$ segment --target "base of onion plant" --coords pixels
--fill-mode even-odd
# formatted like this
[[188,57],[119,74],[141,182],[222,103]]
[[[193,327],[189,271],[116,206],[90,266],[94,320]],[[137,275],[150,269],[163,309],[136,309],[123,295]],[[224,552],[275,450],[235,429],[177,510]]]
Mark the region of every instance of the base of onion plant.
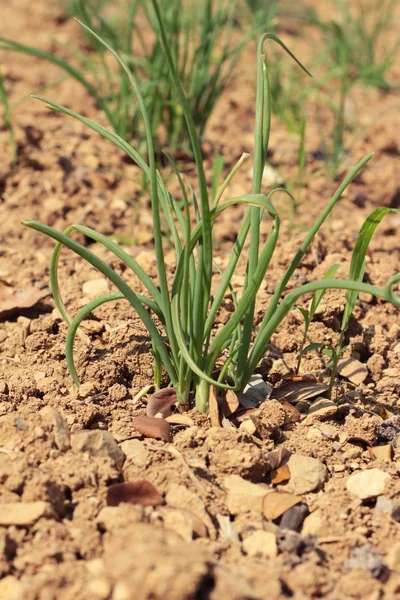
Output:
[[[198,183],[196,189],[185,182],[172,162],[180,187],[180,199],[173,198],[156,168],[153,136],[145,101],[133,74],[114,50],[94,32],[86,29],[109,50],[127,75],[140,105],[147,143],[147,160],[121,137],[91,120],[55,103],[43,99],[51,109],[74,117],[101,134],[129,156],[143,171],[150,184],[158,281],[153,281],[131,255],[105,236],[83,225],[72,225],[63,233],[39,222],[27,221],[26,225],[53,238],[57,242],[51,262],[51,285],[56,305],[69,327],[66,346],[68,368],[75,383],[80,384],[74,360],[74,340],[83,319],[100,305],[125,298],[140,317],[151,338],[154,358],[155,385],[160,386],[163,366],[182,406],[192,403],[203,412],[207,412],[211,385],[221,392],[229,389],[242,392],[263,356],[271,337],[287,314],[302,295],[329,288],[349,290],[352,294],[369,293],[392,302],[400,308],[400,296],[395,296],[391,288],[400,280],[400,274],[395,275],[383,289],[354,279],[326,279],[306,284],[285,295],[285,288],[316,234],[350,182],[370,159],[371,154],[361,160],[346,177],[309,231],[280,281],[254,337],[254,317],[256,296],[262,283],[268,275],[268,268],[277,244],[280,226],[279,215],[271,200],[277,189],[267,195],[261,193],[261,184],[270,131],[270,113],[268,72],[263,46],[267,40],[274,40],[304,69],[287,47],[273,34],[264,34],[258,43],[254,162],[252,187],[247,195],[223,200],[231,181],[243,161],[243,156],[220,186],[207,186],[199,138],[169,47],[157,1],[151,1],[159,27],[160,40],[170,72],[171,83],[179,100],[189,133],[196,164]],[[63,245],[87,261],[115,285],[117,292],[99,297],[88,304],[73,318],[68,314],[62,299],[58,278],[58,260]],[[211,287],[214,274],[213,229],[217,218],[232,206],[241,204],[247,208],[226,267],[218,276],[216,291],[211,297]],[[122,261],[138,278],[146,290],[146,295],[139,295],[106,263],[70,236],[76,231],[101,244]],[[167,225],[174,246],[176,259],[172,286],[168,286],[160,219]],[[247,259],[246,276],[240,300],[233,293],[231,280],[239,261],[246,253]],[[214,325],[221,306],[227,294],[234,298],[234,309],[227,323],[216,330]],[[263,217],[271,222],[270,234],[262,245],[260,238],[260,225]],[[162,330],[155,323],[151,315],[156,316]]]

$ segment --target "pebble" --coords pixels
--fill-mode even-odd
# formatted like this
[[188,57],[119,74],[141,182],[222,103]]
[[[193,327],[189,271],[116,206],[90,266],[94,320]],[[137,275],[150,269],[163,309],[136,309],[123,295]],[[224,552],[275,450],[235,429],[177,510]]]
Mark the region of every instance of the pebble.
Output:
[[265,383],[261,375],[256,374],[251,377],[249,382],[240,397],[240,404],[245,407],[248,408],[256,407],[259,403],[264,401],[269,398],[272,392],[272,388]]
[[261,530],[258,530],[251,534],[243,541],[242,546],[243,549],[246,554],[252,557],[269,558],[274,558],[277,556],[278,552],[276,537],[273,533]]
[[45,424],[49,424],[53,431],[55,444],[60,451],[64,452],[70,448],[70,435],[68,425],[60,413],[54,408],[50,406],[45,406],[40,412],[41,419]]
[[125,459],[125,455],[111,434],[107,431],[96,429],[98,430],[83,430],[71,435],[71,447],[74,452],[85,452],[91,456],[108,457],[113,460],[117,468],[121,469]]
[[149,453],[142,441],[135,439],[122,441],[119,445],[121,449],[125,456],[130,458],[130,463],[140,467],[144,467],[147,463],[149,459]]
[[83,284],[82,289],[83,294],[88,298],[92,299],[96,297],[107,293],[110,291],[108,283],[106,279],[100,278],[102,279],[96,279],[87,281]]
[[318,399],[310,406],[308,419],[321,420],[329,418],[337,413],[337,406],[335,402],[322,398]]
[[185,487],[185,486],[177,484],[172,484],[169,488],[165,499],[167,504],[171,507],[187,510],[195,515],[200,519],[207,529],[211,539],[216,539],[216,530],[214,525],[208,512],[205,504],[201,497]]
[[382,574],[386,567],[386,566],[380,554],[373,548],[367,545],[363,545],[354,549],[351,553],[349,558],[344,565],[346,570],[349,571],[356,569],[363,569],[369,571],[373,577],[377,578]]
[[223,484],[226,490],[227,490],[226,505],[230,513],[234,515],[247,511],[252,512],[262,512],[263,500],[268,491],[268,487],[261,485],[252,483],[244,479],[238,475],[229,475],[225,477]]
[[379,469],[374,468],[372,469],[368,469],[351,475],[348,479],[346,485],[347,490],[353,495],[362,500],[373,497],[380,496],[384,492],[386,483],[391,479],[390,475]]
[[0,526],[28,526],[32,525],[40,518],[47,515],[51,515],[51,505],[43,501],[38,501],[36,502],[32,502],[0,503]]
[[291,476],[289,483],[287,485],[287,489],[297,494],[304,494],[318,490],[322,487],[327,477],[327,468],[322,462],[315,458],[292,454],[287,464],[290,470]]
[[358,360],[351,358],[343,358],[338,363],[337,370],[340,376],[346,378],[354,384],[359,385],[365,381],[369,374],[367,366]]

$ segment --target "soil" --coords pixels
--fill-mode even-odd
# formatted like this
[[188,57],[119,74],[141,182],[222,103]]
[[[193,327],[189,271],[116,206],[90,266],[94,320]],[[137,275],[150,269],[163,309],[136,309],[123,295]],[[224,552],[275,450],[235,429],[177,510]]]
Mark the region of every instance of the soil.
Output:
[[[400,597],[400,369],[400,324],[398,311],[389,304],[361,295],[350,325],[350,339],[344,355],[365,374],[354,383],[342,375],[332,402],[317,406],[324,394],[324,365],[316,352],[303,357],[301,372],[315,375],[315,380],[285,380],[295,369],[303,327],[299,311],[292,311],[272,340],[260,373],[273,392],[244,426],[235,420],[220,427],[193,409],[185,425],[171,424],[169,442],[142,436],[134,427],[134,417],[145,414],[149,395],[137,396],[152,380],[151,344],[140,321],[123,301],[99,308],[82,326],[91,343],[77,339],[77,366],[84,385],[78,391],[73,385],[64,360],[66,328],[55,308],[48,285],[52,241],[20,225],[23,219],[38,219],[61,230],[77,221],[106,234],[132,238],[134,244],[126,246],[152,277],[156,274],[149,200],[138,170],[107,142],[76,121],[47,111],[42,104],[26,96],[60,77],[57,69],[29,56],[2,53],[1,62],[12,105],[23,97],[13,110],[18,148],[18,166],[11,166],[7,130],[0,133],[0,600],[277,599],[388,600]],[[345,277],[357,231],[373,207],[400,208],[398,132],[400,123],[398,92],[356,87],[350,109],[367,131],[348,145],[347,160],[353,163],[372,150],[374,158],[348,189],[290,283],[289,288],[322,276],[331,265],[338,262]],[[251,44],[240,61],[240,75],[220,100],[207,129],[204,146],[207,175],[211,177],[213,152],[223,153],[227,168],[253,146],[255,48]],[[305,182],[293,229],[289,226],[290,212],[283,199],[276,200],[283,219],[282,236],[256,307],[259,321],[276,284],[308,227],[326,204],[334,188],[318,156],[320,145],[315,115],[310,108],[307,127],[307,158]],[[75,22],[63,19],[58,1],[16,0],[2,7],[1,35],[48,49],[53,47],[52,38],[82,44]],[[376,232],[367,261],[367,281],[381,286],[398,270],[400,214],[389,214]],[[61,283],[65,301],[71,314],[107,287],[92,268],[66,251],[61,257]],[[325,297],[308,334],[312,342],[336,343],[344,304],[343,293],[329,292]],[[298,141],[274,118],[268,160],[287,180],[295,176]],[[68,80],[44,94],[97,120],[102,118],[79,86]],[[144,481],[154,485],[149,504],[109,503],[109,489],[115,483]],[[226,262],[243,211],[234,208],[215,228],[219,264]],[[388,475],[383,489],[359,496],[350,491],[349,478],[374,468]],[[291,507],[273,518],[266,516],[265,499],[272,491],[290,494]],[[305,63],[310,52],[306,33],[288,30],[281,35]],[[249,191],[251,165],[246,163],[231,185],[232,196]],[[109,261],[122,274],[122,265],[95,243],[90,248]],[[239,267],[232,284],[240,292],[245,267]],[[188,178],[194,174],[192,163],[181,164]],[[232,307],[227,303],[219,318],[227,320]],[[390,79],[399,81],[399,65],[391,70]],[[141,291],[133,276],[123,273],[137,291]],[[172,254],[166,252],[167,266],[172,270]]]

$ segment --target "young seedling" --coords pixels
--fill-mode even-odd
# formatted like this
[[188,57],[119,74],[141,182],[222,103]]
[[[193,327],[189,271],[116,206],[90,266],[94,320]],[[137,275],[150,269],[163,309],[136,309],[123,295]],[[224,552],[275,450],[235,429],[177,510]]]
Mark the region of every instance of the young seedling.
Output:
[[[257,82],[253,180],[250,194],[225,200],[219,192],[213,197],[208,189],[198,133],[176,69],[157,1],[151,0],[166,61],[170,70],[171,82],[181,107],[190,136],[198,177],[198,188],[187,186],[176,168],[183,206],[172,197],[156,167],[154,141],[145,100],[135,77],[115,51],[93,31],[94,37],[108,49],[126,73],[138,99],[147,139],[147,160],[132,146],[114,132],[54,102],[44,100],[51,109],[76,118],[107,138],[139,165],[149,179],[154,229],[155,251],[159,281],[153,281],[131,255],[105,236],[81,224],[72,225],[63,233],[41,223],[30,221],[24,222],[27,226],[51,237],[57,242],[51,262],[51,284],[56,305],[69,326],[66,347],[67,364],[75,383],[79,386],[79,378],[74,361],[74,340],[80,324],[89,313],[104,303],[125,298],[129,301],[147,329],[151,338],[154,358],[155,384],[160,386],[162,366],[166,372],[181,404],[186,406],[193,401],[198,409],[207,413],[211,385],[220,393],[230,389],[241,393],[256,369],[274,332],[301,296],[330,288],[369,293],[389,301],[400,307],[400,297],[393,294],[393,288],[400,280],[400,273],[392,277],[384,288],[349,279],[326,279],[305,284],[285,294],[286,287],[316,234],[351,181],[370,159],[371,154],[361,160],[346,177],[311,228],[278,284],[263,318],[256,331],[254,321],[256,296],[267,274],[279,237],[280,217],[271,200],[276,190],[265,196],[261,191],[262,176],[268,145],[271,113],[267,70],[264,60],[264,45],[267,40],[274,40],[301,65],[279,38],[269,33],[262,35],[257,48]],[[64,306],[58,280],[58,264],[63,245],[86,260],[113,283],[118,291],[90,301],[73,319]],[[214,271],[213,228],[218,217],[232,206],[240,204],[247,208],[227,263],[221,274]],[[90,250],[71,238],[71,234],[76,231],[103,245],[122,261],[140,280],[147,292],[147,296],[136,293],[121,276]],[[246,276],[241,294],[228,321],[219,328],[215,328],[216,319],[224,299],[231,291],[231,281],[240,260],[246,257]],[[163,215],[174,243],[175,255],[172,286],[168,284],[160,222]],[[261,218],[267,218],[271,224],[270,232],[264,244],[260,242]],[[218,278],[215,294],[210,295],[213,277]],[[161,333],[152,318],[151,313],[156,315],[162,329]],[[233,176],[233,171],[222,185],[224,190]]]

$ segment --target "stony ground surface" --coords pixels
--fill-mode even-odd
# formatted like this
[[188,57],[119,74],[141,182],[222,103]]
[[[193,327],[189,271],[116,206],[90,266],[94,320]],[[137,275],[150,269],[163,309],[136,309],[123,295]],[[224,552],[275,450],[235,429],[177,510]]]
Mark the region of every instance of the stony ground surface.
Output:
[[[49,113],[40,103],[26,99],[14,108],[19,155],[18,167],[11,168],[6,131],[0,130],[0,600],[267,599],[392,600],[400,596],[400,314],[391,306],[361,295],[351,322],[349,340],[335,394],[328,400],[324,363],[315,353],[304,357],[300,378],[293,378],[302,332],[301,314],[294,310],[274,337],[254,383],[262,399],[244,413],[211,420],[194,410],[182,416],[169,402],[162,419],[154,420],[154,401],[149,394],[138,399],[137,393],[152,382],[152,359],[145,329],[123,301],[100,309],[83,326],[91,344],[77,340],[77,366],[84,385],[76,391],[65,365],[65,327],[56,311],[48,288],[51,242],[19,224],[23,218],[39,219],[62,230],[71,222],[81,222],[107,234],[132,237],[135,245],[126,247],[150,274],[155,275],[151,215],[138,170],[96,135],[65,117]],[[368,151],[375,151],[373,160],[346,193],[288,287],[321,277],[331,265],[338,262],[345,277],[357,230],[374,206],[400,207],[397,172],[399,113],[387,110],[398,102],[398,93],[362,88],[355,90],[353,111],[367,132],[348,146],[348,160],[353,163]],[[212,151],[223,152],[229,168],[245,150],[251,152],[254,97],[254,47],[250,47],[241,61],[241,75],[219,102],[205,137],[206,169],[210,177]],[[336,185],[329,180],[318,157],[317,125],[310,112],[307,133],[307,169],[295,230],[286,225],[256,307],[259,320],[279,277],[304,237],[302,226],[307,228],[326,203]],[[76,24],[62,19],[58,2],[18,0],[2,8],[1,34],[51,49],[53,36],[64,42],[77,39]],[[399,269],[399,216],[393,213],[382,223],[373,242],[367,265],[367,280],[380,286]],[[1,54],[12,103],[60,77],[57,69],[21,55]],[[66,304],[73,314],[83,303],[108,289],[95,271],[66,252],[61,258],[61,281]],[[310,340],[328,344],[337,341],[344,301],[341,293],[328,293],[310,329]],[[296,172],[296,141],[274,120],[269,161],[287,180]],[[69,81],[45,93],[76,110],[101,119],[80,88]],[[238,208],[216,226],[217,259],[223,266],[242,215]],[[231,186],[232,196],[249,191],[251,167],[246,164]],[[282,34],[305,62],[310,49],[297,32]],[[239,291],[245,274],[239,267],[232,285]],[[228,302],[219,316],[221,322],[229,318],[231,307]],[[191,162],[181,165],[188,178],[194,176]],[[277,201],[283,217],[290,215],[283,201]],[[92,243],[91,248],[104,258],[106,251]],[[122,273],[120,262],[112,258],[112,265]],[[167,264],[172,268],[172,255],[166,253]],[[391,75],[394,80],[400,74],[397,66]]]

